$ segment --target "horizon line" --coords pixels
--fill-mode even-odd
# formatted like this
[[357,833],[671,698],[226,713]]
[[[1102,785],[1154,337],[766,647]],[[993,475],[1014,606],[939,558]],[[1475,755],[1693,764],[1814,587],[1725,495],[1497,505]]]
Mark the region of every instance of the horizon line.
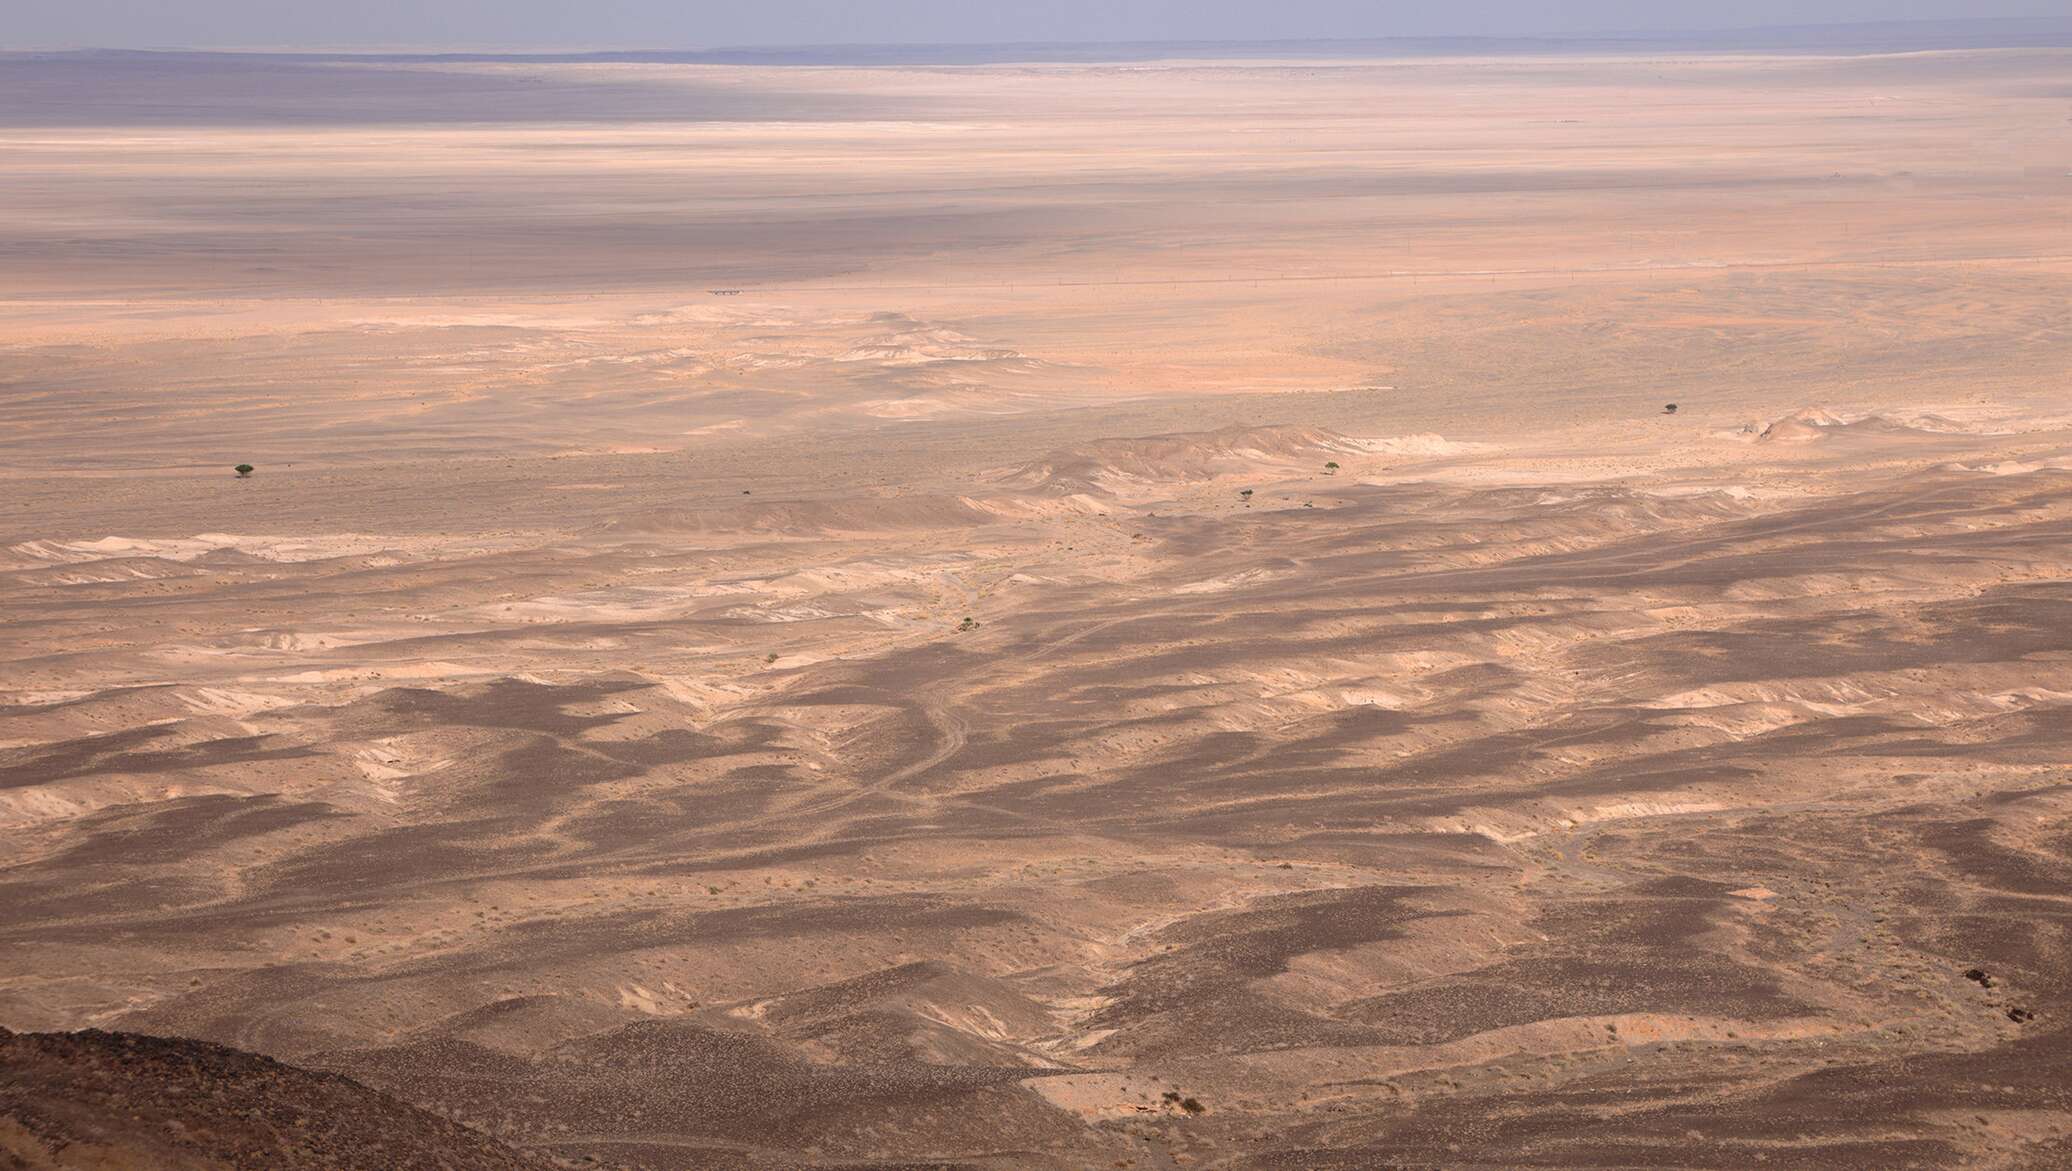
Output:
[[0,56],[44,54],[290,56],[437,59],[757,58],[816,57],[885,55],[902,51],[965,52],[1124,50],[1319,48],[1333,46],[1537,45],[1671,47],[1724,38],[1776,38],[1975,31],[2013,33],[2050,38],[2049,43],[1981,44],[1951,47],[2072,47],[2072,17],[2001,16],[1722,26],[1699,29],[1637,28],[1571,32],[1418,34],[1324,37],[1119,39],[1115,40],[896,41],[802,42],[671,47],[625,43],[579,45],[519,44],[386,43],[208,44],[132,46],[87,44],[0,46]]

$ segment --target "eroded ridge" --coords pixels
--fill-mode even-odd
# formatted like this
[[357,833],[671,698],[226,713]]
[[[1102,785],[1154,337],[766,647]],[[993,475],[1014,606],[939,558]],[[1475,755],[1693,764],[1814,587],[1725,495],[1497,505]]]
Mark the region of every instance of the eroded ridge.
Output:
[[[2063,1143],[2067,738],[2072,732],[2072,471],[1989,473],[1945,465],[1844,491],[1763,502],[1725,491],[1292,479],[1230,506],[1102,500],[1098,511],[1028,511],[1055,493],[1018,488],[860,536],[852,508],[756,553],[788,568],[714,577],[701,551],[608,525],[548,546],[275,557],[85,550],[11,573],[21,671],[64,669],[74,690],[13,697],[0,776],[18,854],[6,871],[9,1015],[29,1026],[103,1025],[208,1038],[334,1070],[536,1150],[690,1167],[789,1158],[1194,1159],[1248,1166],[1578,1162],[1856,1164],[2035,1158]],[[381,606],[328,632],[289,614],[304,598],[349,592]],[[180,626],[162,622],[169,581],[181,589]]]

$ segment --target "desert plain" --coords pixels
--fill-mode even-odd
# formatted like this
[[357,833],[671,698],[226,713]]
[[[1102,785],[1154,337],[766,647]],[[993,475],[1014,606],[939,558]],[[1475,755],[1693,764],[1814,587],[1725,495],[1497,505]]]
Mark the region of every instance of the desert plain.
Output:
[[0,59],[0,1027],[0,1166],[308,1166],[311,1133],[337,1166],[717,1168],[2065,1168],[2072,1156],[2072,50],[2036,45],[1885,52],[1600,50],[791,65],[629,59],[57,53]]

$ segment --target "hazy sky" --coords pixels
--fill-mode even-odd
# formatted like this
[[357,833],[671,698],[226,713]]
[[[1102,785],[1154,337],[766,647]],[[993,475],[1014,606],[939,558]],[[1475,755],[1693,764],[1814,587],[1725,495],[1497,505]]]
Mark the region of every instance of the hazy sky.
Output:
[[1760,25],[1992,16],[2063,16],[2067,0],[1444,0],[962,0],[1,0],[0,44],[8,47],[315,46],[586,47],[696,48],[786,44],[1329,38],[1409,35],[1577,33],[1608,30],[1726,28]]

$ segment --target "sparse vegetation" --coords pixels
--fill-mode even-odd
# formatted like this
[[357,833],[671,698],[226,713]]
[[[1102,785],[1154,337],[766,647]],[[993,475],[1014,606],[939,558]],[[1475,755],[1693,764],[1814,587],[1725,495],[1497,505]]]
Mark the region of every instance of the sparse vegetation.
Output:
[[773,664],[778,660],[779,656],[776,652],[772,652],[767,654],[764,660],[766,664]]
[[1341,466],[1335,461],[1327,461],[1324,466],[1324,469],[1327,474],[1336,474]]
[[1206,1112],[1206,1108],[1196,1097],[1184,1096],[1179,1091],[1168,1091],[1162,1094],[1162,1100],[1169,1106],[1180,1110],[1187,1114],[1197,1116]]
[[1674,403],[1669,403],[1664,406],[1664,413],[1674,415],[1678,410],[1678,404]]
[[249,478],[255,470],[254,466],[247,463],[242,463],[234,467],[234,471],[239,478]]
[[967,616],[960,623],[956,629],[960,632],[967,632],[976,630],[980,628],[980,623],[971,617]]

